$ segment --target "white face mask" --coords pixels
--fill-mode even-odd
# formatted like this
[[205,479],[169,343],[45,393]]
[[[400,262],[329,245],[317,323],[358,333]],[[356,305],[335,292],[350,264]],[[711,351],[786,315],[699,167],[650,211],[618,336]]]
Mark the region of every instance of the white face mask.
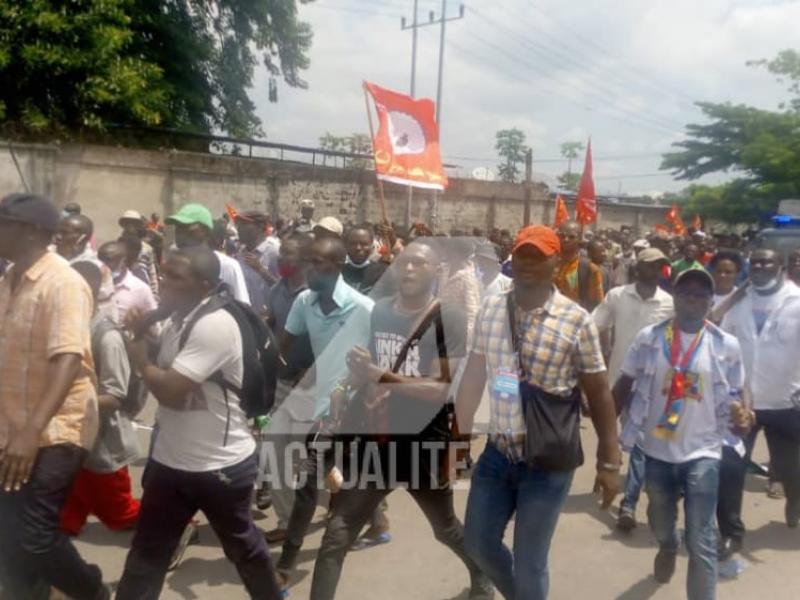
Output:
[[122,269],[118,271],[113,271],[111,272],[112,280],[116,282],[122,279],[125,273]]
[[779,280],[779,276],[775,276],[763,285],[757,285],[751,281],[751,284],[755,290],[762,291],[769,290],[777,286]]

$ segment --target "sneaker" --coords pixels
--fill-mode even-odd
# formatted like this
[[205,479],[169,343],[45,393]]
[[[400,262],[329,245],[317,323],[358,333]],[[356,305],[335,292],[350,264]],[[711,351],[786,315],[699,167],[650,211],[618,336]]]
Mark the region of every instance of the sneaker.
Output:
[[267,543],[272,546],[278,544],[282,542],[286,539],[287,535],[287,529],[276,528],[275,529],[268,531],[264,533],[264,537]]
[[621,506],[616,524],[617,530],[624,532],[629,532],[636,528],[637,524],[634,512],[630,509],[624,506]]
[[782,483],[778,481],[769,481],[767,488],[767,497],[778,500],[783,499],[785,496]]
[[188,546],[199,542],[199,527],[197,521],[192,520],[186,527],[172,556],[169,564],[168,571],[174,571],[180,564]]
[[377,535],[372,535],[368,532],[355,541],[351,547],[351,551],[359,551],[380,545],[388,543],[392,540],[391,536],[388,532],[384,532]]
[[654,576],[657,582],[661,584],[669,583],[675,572],[677,553],[675,552],[663,550],[659,550],[654,561]]
[[271,491],[266,483],[256,491],[255,498],[255,504],[258,509],[263,511],[269,509],[273,503],[271,495]]

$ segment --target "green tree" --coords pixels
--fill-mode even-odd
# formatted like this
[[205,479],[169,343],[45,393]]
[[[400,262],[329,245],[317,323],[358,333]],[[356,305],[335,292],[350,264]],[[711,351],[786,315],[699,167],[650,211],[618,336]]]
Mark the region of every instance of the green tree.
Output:
[[520,164],[524,162],[528,148],[525,144],[526,136],[522,131],[516,128],[497,131],[496,136],[496,141],[495,148],[503,161],[498,168],[498,173],[501,180],[507,182],[514,182],[518,181],[520,173]]
[[560,187],[567,190],[576,191],[580,181],[581,173],[572,173],[572,161],[578,158],[585,147],[582,142],[563,142],[560,147],[561,156],[568,160],[567,171],[557,177]]
[[[321,149],[335,152],[341,152],[357,154],[372,154],[372,144],[369,134],[354,133],[349,136],[336,136],[327,131],[326,134],[319,138],[319,144]],[[350,158],[341,160],[342,166],[350,168],[367,168],[371,163],[369,159]],[[323,158],[323,165],[327,160]]]
[[737,175],[732,181],[720,186],[690,186],[685,193],[685,202],[696,212],[707,218],[717,219],[730,223],[754,222],[775,209],[780,199],[800,196],[800,54],[791,50],[781,52],[775,60],[750,62],[752,66],[764,67],[786,84],[793,97],[775,112],[742,105],[701,102],[697,104],[709,120],[707,124],[688,124],[687,129],[688,139],[673,145],[680,150],[664,155],[661,168],[671,171],[676,178],[693,181],[711,173],[728,172]]
[[28,0],[24,2],[0,2],[0,114],[7,133],[60,133],[102,129],[107,124],[157,125],[203,132],[219,132],[246,137],[262,135],[261,125],[249,94],[256,65],[262,62],[270,74],[270,98],[276,100],[276,78],[281,75],[289,86],[307,87],[299,74],[310,65],[307,56],[312,37],[310,26],[297,18],[297,0],[102,0]]
[[131,52],[135,35],[130,26],[130,3],[123,0],[66,3],[43,0],[30,0],[25,2],[0,2],[0,115],[7,131],[24,130],[35,133],[40,132],[99,127],[105,119],[151,125],[161,124],[168,107],[169,90],[159,66]]

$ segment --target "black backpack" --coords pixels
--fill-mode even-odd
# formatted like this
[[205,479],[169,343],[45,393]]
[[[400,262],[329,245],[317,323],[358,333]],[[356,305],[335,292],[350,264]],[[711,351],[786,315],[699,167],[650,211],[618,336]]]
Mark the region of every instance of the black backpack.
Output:
[[223,289],[211,297],[194,315],[184,328],[179,341],[179,349],[184,347],[194,326],[201,318],[218,310],[226,310],[235,320],[239,328],[242,340],[243,375],[241,388],[224,379],[222,371],[215,372],[208,380],[222,387],[227,405],[227,391],[233,391],[240,399],[240,406],[248,419],[266,415],[270,412],[274,404],[279,365],[283,362],[278,343],[271,329],[253,310],[249,305],[234,299],[228,291]]

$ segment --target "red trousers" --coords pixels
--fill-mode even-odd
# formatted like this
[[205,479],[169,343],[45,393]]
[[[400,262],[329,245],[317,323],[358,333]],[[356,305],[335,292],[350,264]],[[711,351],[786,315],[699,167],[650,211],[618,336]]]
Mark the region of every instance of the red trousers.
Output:
[[127,466],[117,471],[107,474],[98,474],[82,468],[75,480],[70,494],[61,512],[61,530],[70,535],[77,536],[86,522],[89,515],[93,514],[107,527],[112,530],[125,530],[134,527],[139,517],[140,502],[131,496],[131,482]]

